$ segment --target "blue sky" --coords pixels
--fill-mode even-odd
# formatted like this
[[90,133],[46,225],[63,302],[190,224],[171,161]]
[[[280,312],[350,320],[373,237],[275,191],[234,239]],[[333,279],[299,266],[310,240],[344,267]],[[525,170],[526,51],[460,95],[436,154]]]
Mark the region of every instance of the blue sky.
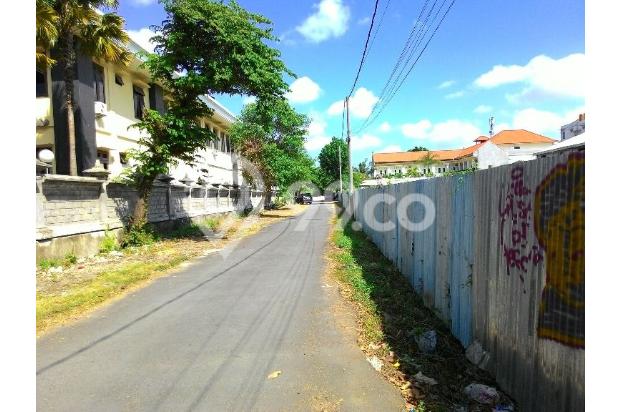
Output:
[[[465,148],[480,134],[488,134],[488,116],[495,116],[495,130],[523,128],[558,139],[560,126],[575,119],[578,113],[585,111],[584,86],[584,1],[536,0],[505,1],[493,0],[457,0],[424,54],[400,90],[375,122],[355,134],[353,140],[353,163],[370,158],[373,152],[405,150],[420,144],[432,149]],[[265,15],[273,21],[275,34],[282,39],[277,45],[287,66],[298,76],[289,99],[297,110],[311,116],[307,148],[314,157],[332,135],[341,136],[341,101],[351,88],[362,50],[374,4],[374,0],[337,0],[283,1],[238,0],[245,9]],[[423,1],[391,0],[383,21],[360,77],[351,105],[353,130],[357,131],[375,103],[422,8]],[[126,20],[126,28],[146,43],[149,26],[160,23],[164,15],[161,7],[155,0],[123,0],[119,12]],[[234,113],[240,113],[244,97],[216,97]],[[389,0],[381,0],[377,20]]]

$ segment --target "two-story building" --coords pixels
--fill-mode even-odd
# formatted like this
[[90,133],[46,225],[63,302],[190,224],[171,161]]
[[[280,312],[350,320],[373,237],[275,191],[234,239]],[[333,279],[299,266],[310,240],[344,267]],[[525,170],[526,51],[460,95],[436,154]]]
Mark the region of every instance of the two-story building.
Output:
[[397,175],[405,176],[413,169],[417,169],[418,173],[438,175],[451,171],[467,170],[473,167],[484,169],[514,162],[534,159],[536,153],[553,145],[556,140],[525,130],[504,130],[490,137],[480,136],[474,140],[474,145],[461,149],[408,152],[373,153],[374,177],[383,177]]
[[[129,150],[137,148],[141,131],[131,126],[141,119],[146,109],[153,109],[162,113],[166,111],[167,99],[165,90],[151,80],[148,71],[141,67],[142,61],[138,53],[147,51],[131,39],[127,46],[134,56],[125,68],[105,61],[95,60],[78,52],[74,85],[76,153],[79,174],[95,165],[97,160],[114,176],[119,175],[131,162],[127,154]],[[62,68],[57,65],[43,71],[37,70],[36,83],[36,139],[37,155],[43,149],[50,149],[54,154],[52,173],[69,174],[69,157],[66,112],[63,94],[64,86]],[[200,177],[209,183],[237,185],[242,183],[241,166],[232,146],[228,134],[229,129],[236,119],[230,111],[210,96],[205,96],[204,100],[214,111],[213,116],[202,120],[203,126],[212,130],[217,138],[199,153],[202,159],[197,167],[191,168],[181,164],[170,171],[174,178],[181,179],[187,175],[195,181]]]

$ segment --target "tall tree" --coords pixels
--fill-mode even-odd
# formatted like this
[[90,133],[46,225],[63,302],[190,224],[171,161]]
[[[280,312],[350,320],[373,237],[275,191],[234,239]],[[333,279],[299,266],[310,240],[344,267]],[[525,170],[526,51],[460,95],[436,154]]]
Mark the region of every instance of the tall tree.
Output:
[[320,166],[326,179],[328,180],[327,185],[339,179],[339,147],[342,166],[342,177],[345,187],[349,185],[345,183],[348,182],[348,149],[347,145],[343,140],[333,136],[331,141],[321,149],[318,157]]
[[256,103],[252,103],[245,106],[238,122],[233,125],[230,132],[232,142],[239,152],[256,166],[261,174],[266,188],[266,195],[265,202],[269,204],[271,197],[271,187],[276,186],[281,190],[288,188],[292,184],[299,181],[311,181],[313,177],[313,161],[308,155],[304,147],[309,119],[305,115],[298,113],[291,107],[285,98],[269,99],[258,99]]
[[150,109],[136,126],[147,133],[139,141],[142,149],[133,155],[138,161],[133,173],[133,179],[138,191],[138,199],[131,224],[138,227],[145,223],[152,183],[159,174],[167,173],[172,165],[181,160],[190,165],[195,163],[197,151],[207,145],[215,136],[206,128],[201,127],[201,119],[212,116],[213,112],[207,105],[203,96],[217,94],[240,94],[256,96],[266,99],[279,99],[289,89],[282,77],[285,73],[293,76],[280,59],[279,51],[267,45],[264,41],[278,41],[272,33],[271,22],[263,16],[246,11],[233,1],[227,4],[219,1],[195,0],[161,0],[167,17],[155,30],[159,34],[152,38],[156,45],[154,54],[150,55],[145,64],[154,79],[163,84],[172,100],[164,115]]
[[[124,45],[128,41],[128,37],[123,28],[124,20],[114,12],[104,13],[97,12],[97,8],[108,9],[115,9],[119,6],[117,0],[36,0],[36,58],[38,67],[45,67],[50,64],[60,64],[63,70],[64,98],[67,111],[67,130],[69,149],[69,175],[77,175],[76,139],[75,132],[73,82],[75,78],[76,45],[81,52],[94,58],[99,58],[119,64],[125,65],[129,60],[130,54]],[[58,48],[58,56],[56,61],[48,57],[47,53],[53,45]]]

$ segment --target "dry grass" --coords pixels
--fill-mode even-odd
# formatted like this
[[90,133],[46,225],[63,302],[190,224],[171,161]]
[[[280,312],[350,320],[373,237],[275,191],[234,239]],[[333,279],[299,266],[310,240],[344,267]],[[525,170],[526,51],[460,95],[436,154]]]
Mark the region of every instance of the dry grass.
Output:
[[[429,309],[425,307],[421,298],[415,293],[406,279],[391,262],[387,260],[364,233],[352,230],[350,221],[343,229],[339,218],[334,216],[327,253],[327,276],[338,284],[341,295],[351,304],[357,316],[358,344],[367,357],[375,356],[384,363],[380,372],[386,379],[399,388],[407,403],[407,409],[415,406],[415,410],[447,411],[463,405],[468,410],[490,410],[490,407],[477,404],[470,404],[463,392],[465,386],[473,382],[496,385],[490,375],[467,361],[462,347],[443,322]],[[420,352],[414,338],[417,334],[431,329],[436,330],[438,343],[435,352],[429,354]],[[419,372],[436,380],[438,384],[431,386],[419,382],[412,377]]]
[[[182,263],[222,248],[232,241],[252,235],[268,225],[300,213],[306,208],[297,204],[279,210],[262,212],[256,219],[249,221],[235,217],[224,218],[216,223],[226,231],[221,239],[206,240],[202,238],[165,239],[150,245],[123,249],[121,253],[115,252],[103,254],[80,260],[73,264],[66,264],[61,273],[54,273],[48,270],[38,269],[36,274],[37,284],[36,296],[37,336],[58,326],[79,318],[104,304],[126,295],[128,292],[147,285],[149,281],[168,274]],[[216,225],[211,221],[210,226]]]

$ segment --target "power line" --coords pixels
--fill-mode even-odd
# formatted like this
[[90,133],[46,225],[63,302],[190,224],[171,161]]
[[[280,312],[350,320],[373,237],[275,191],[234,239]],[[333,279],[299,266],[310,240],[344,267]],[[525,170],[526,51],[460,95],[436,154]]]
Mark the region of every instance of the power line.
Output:
[[[388,80],[381,91],[379,98],[379,102],[375,105],[363,124],[357,131],[358,133],[370,125],[377,119],[400,89],[417,63],[439,29],[448,13],[456,1],[453,0],[445,10],[439,22],[415,59],[411,65],[408,65],[416,54],[416,52],[433,26],[438,17],[441,13],[447,0],[444,0],[431,19],[438,0],[434,1],[432,6],[424,18],[424,23],[420,26],[421,18],[428,5],[428,0],[427,0],[422,9],[397,61]],[[404,65],[400,66],[405,59]],[[396,72],[398,73],[394,79]]]
[[367,35],[365,43],[364,48],[358,69],[352,86],[350,91],[347,96],[348,98],[352,95],[360,75],[367,53],[370,39],[378,7],[379,0],[375,0],[374,10],[371,19],[371,23]]

